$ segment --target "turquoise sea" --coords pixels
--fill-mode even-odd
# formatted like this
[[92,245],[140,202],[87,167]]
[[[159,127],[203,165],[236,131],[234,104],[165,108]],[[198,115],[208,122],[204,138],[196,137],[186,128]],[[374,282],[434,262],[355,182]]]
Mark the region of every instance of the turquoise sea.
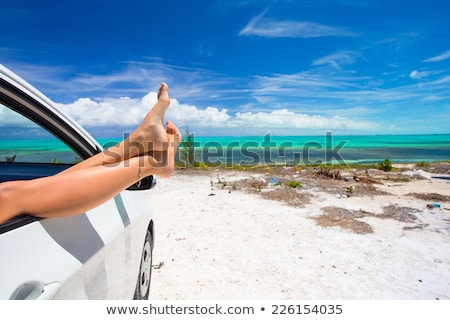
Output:
[[334,136],[330,133],[319,136],[280,136],[238,137],[194,137],[194,142],[198,145],[199,161],[214,164],[220,162],[228,165],[237,164],[278,163],[286,163],[292,165],[318,163],[376,163],[388,159],[393,162],[413,163],[423,161],[431,162],[435,161],[450,160],[450,134],[436,135],[366,135]]
[[[285,163],[289,165],[319,163],[376,163],[388,159],[393,162],[413,163],[423,161],[429,162],[450,160],[450,134],[416,135],[361,135],[335,136],[330,133],[320,136],[234,136],[204,137],[190,136],[195,144],[196,160],[212,165],[222,164],[229,165],[239,164],[246,165],[252,165],[260,163],[276,164]],[[45,140],[2,140],[0,147],[0,162],[16,153],[16,162],[31,160],[41,162],[53,160],[70,163],[76,160],[76,156],[72,153],[59,141]],[[121,138],[103,138],[98,140],[101,145],[106,147],[121,140]]]

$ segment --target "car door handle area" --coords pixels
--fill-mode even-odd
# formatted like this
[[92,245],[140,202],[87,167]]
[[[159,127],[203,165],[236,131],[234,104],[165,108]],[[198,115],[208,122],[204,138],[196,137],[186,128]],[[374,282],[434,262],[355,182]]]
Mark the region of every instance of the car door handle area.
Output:
[[15,290],[10,299],[13,300],[48,300],[54,298],[58,292],[61,286],[60,282],[55,282],[47,284],[43,284],[38,282],[28,282],[21,285]]

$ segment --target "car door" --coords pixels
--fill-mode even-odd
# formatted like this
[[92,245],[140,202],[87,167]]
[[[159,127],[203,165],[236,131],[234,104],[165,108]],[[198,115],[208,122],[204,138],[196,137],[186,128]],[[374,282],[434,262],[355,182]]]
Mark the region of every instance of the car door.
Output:
[[[149,221],[135,209],[141,199],[128,190],[94,209],[71,217],[63,218],[39,219],[25,215],[15,218],[0,226],[0,299],[109,299],[132,298],[139,270],[140,253]],[[0,182],[23,179],[31,179],[55,174],[76,163],[100,151],[101,147],[91,140],[84,130],[58,114],[53,114],[51,109],[46,108],[47,101],[22,83],[7,82],[3,77],[0,83]],[[70,192],[71,186],[60,186]],[[140,227],[135,222],[144,223]]]

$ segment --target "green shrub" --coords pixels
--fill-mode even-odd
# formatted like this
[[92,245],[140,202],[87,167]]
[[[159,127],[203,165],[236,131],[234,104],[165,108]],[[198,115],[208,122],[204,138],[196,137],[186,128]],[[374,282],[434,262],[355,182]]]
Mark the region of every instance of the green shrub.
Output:
[[288,182],[289,187],[296,188],[301,188],[302,186],[300,182],[292,180],[293,181],[289,181],[289,184]]
[[196,159],[199,153],[199,151],[195,150],[196,145],[195,138],[194,134],[193,134],[189,132],[189,128],[187,126],[186,130],[185,135],[181,144],[180,143],[180,148],[178,152],[180,153],[180,158],[185,167],[199,167],[200,165]]
[[384,162],[380,162],[379,165],[379,169],[384,171],[387,172],[393,171],[392,170],[392,165],[389,159],[385,159]]

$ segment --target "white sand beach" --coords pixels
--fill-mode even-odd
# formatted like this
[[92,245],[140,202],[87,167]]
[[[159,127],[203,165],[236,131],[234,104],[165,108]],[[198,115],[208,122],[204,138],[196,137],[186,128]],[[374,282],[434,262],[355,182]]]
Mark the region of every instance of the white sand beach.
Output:
[[[156,231],[150,299],[366,299],[450,299],[450,180],[432,178],[435,174],[411,168],[387,175],[376,170],[369,172],[344,171],[339,179],[318,177],[294,168],[282,168],[275,173],[270,171],[197,170],[177,170],[171,179],[158,179],[157,186],[146,195],[154,210]],[[301,182],[302,187],[295,189],[287,186],[287,180]],[[285,202],[298,196],[299,202]]]

